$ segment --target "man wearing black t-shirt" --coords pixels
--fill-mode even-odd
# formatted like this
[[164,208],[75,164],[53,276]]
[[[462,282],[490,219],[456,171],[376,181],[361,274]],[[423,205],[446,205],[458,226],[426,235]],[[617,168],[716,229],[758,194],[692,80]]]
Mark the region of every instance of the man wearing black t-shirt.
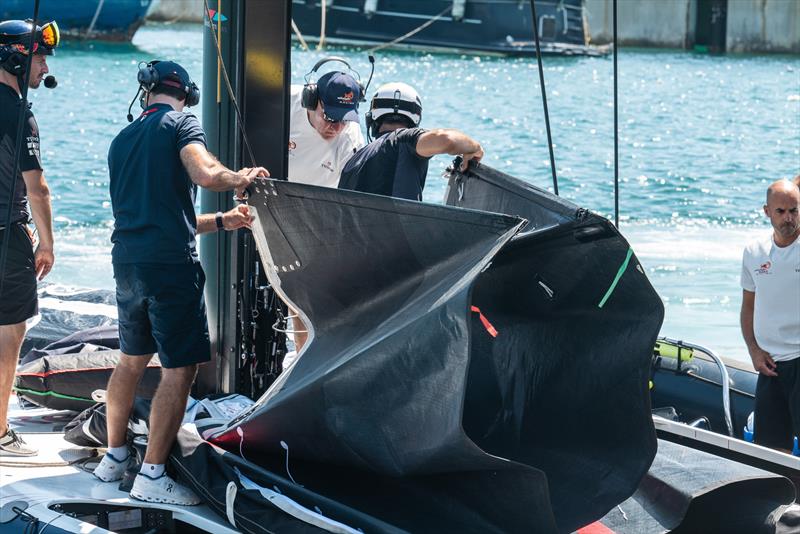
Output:
[[479,162],[484,154],[480,144],[462,132],[452,129],[425,130],[417,127],[420,123],[422,110],[420,97],[413,88],[403,83],[389,83],[380,87],[372,98],[370,109],[366,116],[368,129],[375,140],[354,154],[343,169],[339,183],[339,188],[359,191],[412,200],[421,200],[430,157],[440,154],[463,155],[462,170],[466,170],[469,160]]
[[108,383],[106,398],[108,452],[93,473],[106,483],[121,479],[132,457],[126,445],[126,431],[137,385],[154,353],[158,352],[162,368],[161,380],[151,405],[149,436],[144,461],[131,489],[131,496],[140,500],[185,505],[200,503],[193,491],[175,482],[166,474],[164,465],[182,419],[198,364],[210,360],[209,337],[203,295],[205,278],[195,247],[196,234],[249,227],[252,218],[246,205],[215,215],[195,215],[194,207],[197,185],[215,191],[243,190],[258,176],[269,176],[265,168],[246,168],[234,173],[207,152],[205,135],[197,118],[182,109],[199,103],[199,90],[183,67],[170,61],[154,61],[140,67],[138,78],[144,112],[116,136],[109,149],[110,192],[115,225],[111,240],[119,324],[121,358]]
[[[16,161],[20,112],[23,105],[21,86],[30,60],[29,88],[38,88],[48,70],[46,55],[52,55],[56,43],[47,47],[40,40],[40,27],[34,37],[34,54],[31,58],[28,52],[33,28],[30,22],[13,20],[0,22],[0,247],[7,247],[0,283],[0,456],[28,456],[37,454],[36,449],[28,445],[7,425],[7,409],[20,349],[25,333],[25,321],[38,313],[37,282],[48,274],[54,262],[52,221],[49,189],[44,177],[40,155],[38,126],[30,108],[24,110],[24,119],[19,157]],[[32,237],[27,225],[29,219],[28,205],[38,233],[38,245],[34,252]]]

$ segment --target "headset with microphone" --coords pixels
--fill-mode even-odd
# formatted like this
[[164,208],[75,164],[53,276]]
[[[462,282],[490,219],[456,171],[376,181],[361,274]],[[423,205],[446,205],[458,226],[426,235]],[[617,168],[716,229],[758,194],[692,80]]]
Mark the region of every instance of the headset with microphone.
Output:
[[178,89],[186,95],[185,102],[186,107],[191,107],[197,105],[200,99],[200,89],[181,66],[176,63],[169,61],[154,60],[146,63],[140,63],[137,78],[139,86],[136,94],[130,103],[127,118],[129,123],[133,121],[133,117],[131,113],[131,108],[141,93],[143,97],[139,100],[143,108],[148,94],[158,85],[164,85]]
[[359,102],[366,102],[365,94],[371,82],[374,71],[374,57],[370,54],[369,59],[371,66],[371,72],[366,87],[362,84],[360,74],[350,66],[350,64],[343,58],[336,56],[327,57],[319,60],[305,76],[305,82],[301,96],[301,104],[303,108],[310,110],[315,110],[319,101],[319,91],[316,82],[311,82],[310,79],[324,64],[331,62],[339,62],[344,64],[350,72],[354,74],[360,90],[360,97]]

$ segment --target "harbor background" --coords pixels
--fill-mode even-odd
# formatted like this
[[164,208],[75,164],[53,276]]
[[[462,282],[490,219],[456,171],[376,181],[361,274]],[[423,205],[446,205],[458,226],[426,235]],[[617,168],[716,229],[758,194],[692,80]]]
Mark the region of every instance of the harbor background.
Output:
[[[621,226],[667,309],[662,334],[708,346],[722,355],[749,361],[737,326],[741,294],[738,282],[742,248],[748,240],[769,234],[770,228],[760,209],[768,183],[800,172],[800,58],[796,55],[705,55],[685,51],[625,48],[620,55],[620,128]],[[56,91],[36,90],[30,94],[41,130],[44,166],[53,194],[56,236],[56,265],[48,280],[61,285],[113,289],[109,239],[113,223],[108,192],[107,149],[114,135],[126,125],[127,107],[136,89],[136,64],[142,60],[170,58],[183,63],[199,85],[202,78],[202,26],[195,24],[148,24],[138,31],[132,44],[69,41],[50,61],[51,72],[60,78]],[[552,188],[535,59],[381,51],[377,58],[373,89],[383,82],[401,80],[418,87],[424,102],[423,127],[458,127],[483,142],[487,164],[544,188]],[[613,142],[612,63],[610,58],[553,58],[544,61],[560,191],[566,199],[613,219]],[[292,56],[293,79],[297,84],[316,61],[330,52],[346,57],[365,79],[369,72],[366,54],[361,49],[295,50]],[[431,162],[424,200],[441,203],[446,183],[439,177],[450,158],[438,157]]]
[[[800,53],[800,3],[796,0],[618,0],[618,38],[621,46],[641,46],[689,49],[711,37],[712,28],[703,24],[703,16],[698,17],[698,8],[711,20],[719,15],[713,11],[721,8],[725,10],[724,33],[725,50],[732,52],[757,52]],[[594,44],[611,43],[613,35],[612,16],[613,0],[584,0],[584,11],[588,41]],[[152,20],[166,22],[202,22],[203,0],[155,0],[147,16]],[[513,36],[518,39],[530,39],[532,36]],[[213,0],[209,4],[213,10],[215,4]],[[305,4],[307,0],[295,0]],[[336,0],[328,0],[329,5]]]

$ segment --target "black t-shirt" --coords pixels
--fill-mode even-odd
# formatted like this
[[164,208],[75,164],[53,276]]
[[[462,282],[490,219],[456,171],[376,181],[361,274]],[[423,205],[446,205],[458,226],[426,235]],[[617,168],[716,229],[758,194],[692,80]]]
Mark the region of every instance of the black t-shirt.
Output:
[[[33,170],[42,170],[40,151],[39,129],[31,109],[26,109],[25,122],[23,129],[23,141],[20,153],[19,170],[14,177],[14,163],[20,106],[23,101],[13,88],[0,82],[0,225],[5,223],[10,201],[12,207],[11,222],[27,221],[28,215],[26,195],[27,190],[21,173]],[[10,199],[11,189],[15,179],[17,180],[14,198]]]
[[139,117],[116,136],[109,149],[110,192],[115,225],[112,235],[112,262],[117,263],[185,263],[198,261],[196,249],[196,218],[194,206],[197,187],[190,179],[180,159],[180,149],[195,142],[206,146],[206,138],[198,119],[189,113],[176,112],[167,104],[154,104],[146,109]]
[[359,191],[412,200],[421,200],[428,168],[429,158],[420,156],[416,153],[417,140],[426,131],[420,128],[398,129],[384,134],[358,151],[349,159],[342,172],[339,184],[339,188]]

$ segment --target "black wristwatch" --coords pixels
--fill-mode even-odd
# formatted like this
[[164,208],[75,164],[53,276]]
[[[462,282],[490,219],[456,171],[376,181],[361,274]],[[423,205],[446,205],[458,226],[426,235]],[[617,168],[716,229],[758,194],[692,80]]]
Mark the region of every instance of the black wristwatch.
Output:
[[215,220],[217,229],[224,229],[223,220],[223,213],[220,211],[218,211],[215,216]]

